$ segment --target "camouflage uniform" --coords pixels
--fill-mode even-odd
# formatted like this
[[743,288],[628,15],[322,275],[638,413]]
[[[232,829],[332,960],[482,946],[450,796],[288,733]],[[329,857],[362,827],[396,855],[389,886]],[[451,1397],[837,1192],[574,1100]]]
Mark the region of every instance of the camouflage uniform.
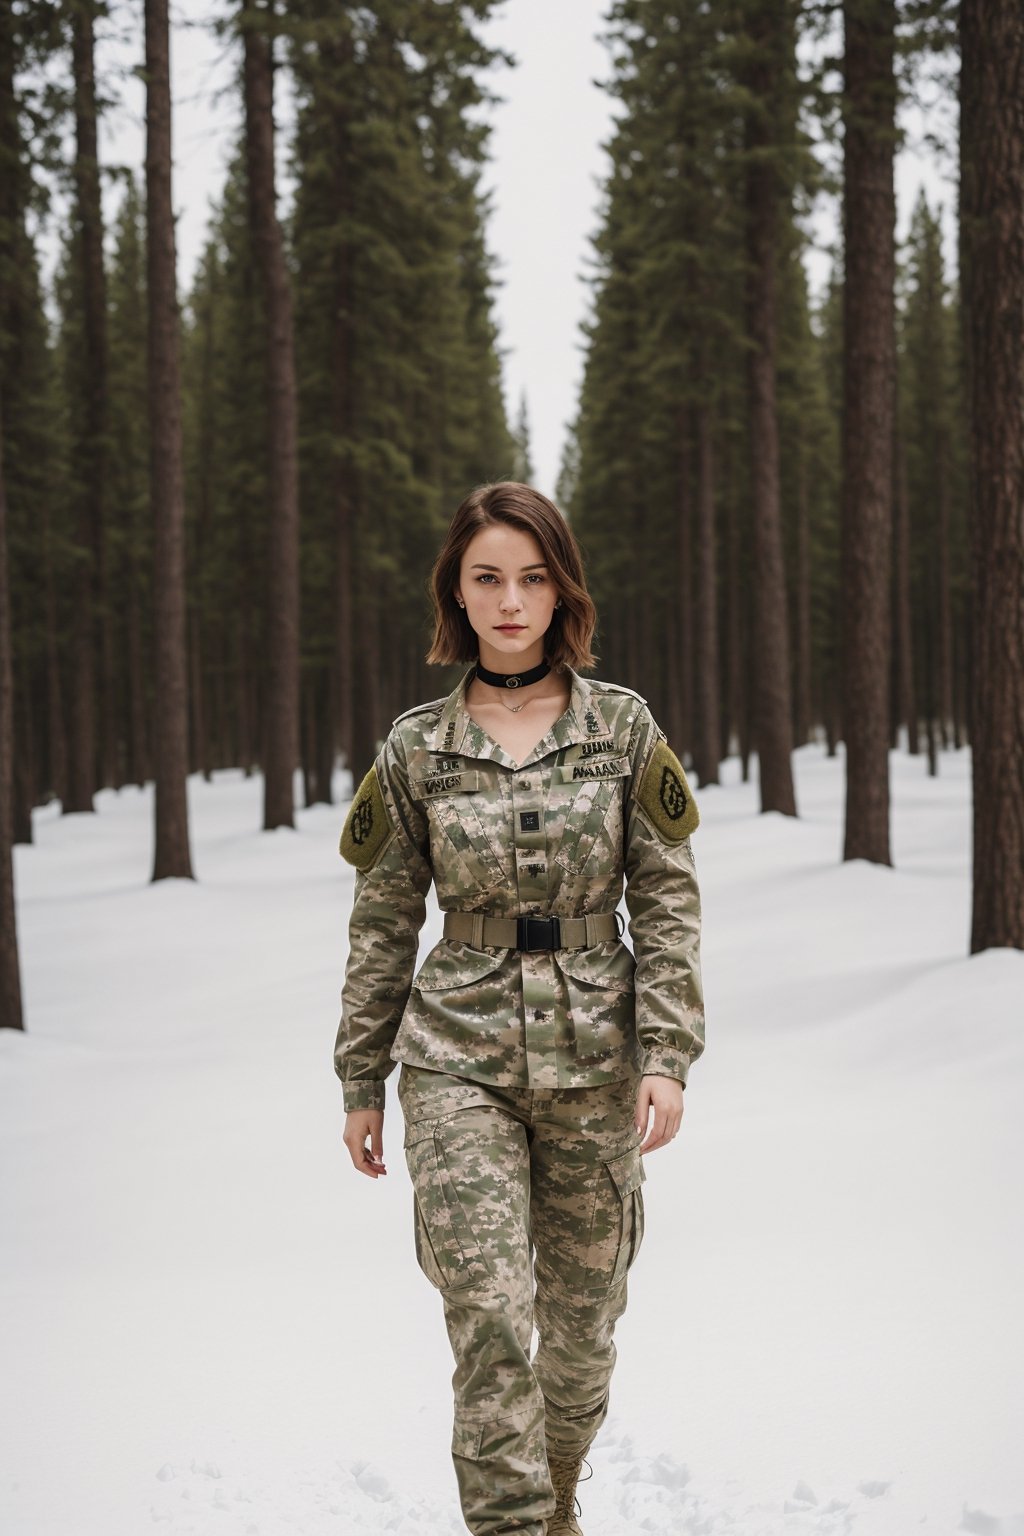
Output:
[[[356,870],[349,953],[335,1055],[346,1110],[384,1107],[384,1080],[400,1060],[399,1097],[403,1110],[418,1262],[441,1295],[455,1360],[453,1456],[465,1518],[475,1536],[515,1531],[540,1536],[554,1503],[545,1457],[586,1451],[607,1413],[614,1324],[626,1305],[626,1277],[643,1237],[643,1165],[633,1115],[641,1075],[662,1073],[684,1082],[705,1041],[699,955],[700,903],[690,837],[698,818],[682,767],[640,694],[569,671],[572,698],[566,711],[519,765],[465,711],[468,670],[450,695],[401,714],[354,795],[340,847]],[[616,911],[624,881],[633,953],[618,937],[572,948],[532,950],[443,937],[413,974],[431,880],[442,910],[513,918],[528,911],[572,917]],[[534,1322],[540,1335],[537,1355],[528,1357]]]

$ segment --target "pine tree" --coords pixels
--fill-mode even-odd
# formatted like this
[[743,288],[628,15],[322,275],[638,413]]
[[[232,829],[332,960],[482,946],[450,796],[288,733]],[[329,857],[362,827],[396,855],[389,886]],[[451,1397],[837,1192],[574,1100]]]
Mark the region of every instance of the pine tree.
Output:
[[896,98],[894,67],[895,0],[844,0],[844,322],[842,591],[843,734],[846,746],[846,790],[844,858],[890,864],[888,751],[889,733],[890,559],[892,516],[892,450],[895,410],[894,228],[895,202],[893,170]]
[[970,478],[974,592],[972,749],[973,765],[973,892],[970,953],[998,946],[1024,947],[1024,605],[1024,104],[1020,87],[1024,74],[1024,15],[1015,0],[964,0],[961,16],[961,262],[970,440]]
[[0,1027],[24,1029],[17,941],[12,859],[13,791],[14,787],[13,724],[13,678],[11,656],[11,629],[7,551],[7,508],[3,463],[4,426],[2,393],[0,393]]
[[149,514],[149,427],[146,411],[146,371],[147,365],[145,216],[135,175],[128,175],[114,227],[114,245],[109,282],[110,332],[110,421],[117,452],[111,456],[109,482],[111,525],[109,541],[112,592],[115,600],[116,648],[121,661],[118,679],[119,780],[144,785],[151,773],[150,725],[152,668],[151,606],[152,536]]
[[955,389],[951,351],[951,312],[947,304],[940,227],[921,192],[911,224],[906,275],[907,296],[904,304],[900,452],[897,486],[906,499],[913,602],[905,605],[919,616],[918,666],[913,670],[922,683],[922,696],[914,701],[913,722],[925,719],[931,772],[937,771],[938,746],[952,747],[954,739],[954,684],[955,662],[953,552],[957,529],[955,458],[957,433]]
[[748,95],[744,120],[746,242],[748,262],[747,322],[751,345],[748,352],[748,385],[751,440],[753,557],[756,570],[752,648],[755,740],[758,753],[761,809],[796,815],[791,759],[792,727],[790,656],[780,496],[777,389],[777,271],[783,239],[780,231],[788,189],[784,155],[795,135],[795,33],[791,0],[750,0],[741,8],[746,25],[746,42],[739,74]]
[[299,513],[295,363],[290,282],[276,210],[272,55],[273,1],[264,9],[243,0],[239,18],[244,42],[244,89],[249,207],[268,330],[266,410],[270,489],[266,655],[266,693],[262,758],[264,774],[264,830],[293,826],[293,776],[299,762]]
[[[67,811],[93,811],[93,788],[113,784],[113,639],[107,590],[106,511],[109,431],[108,414],[106,292],[97,136],[97,97],[94,64],[94,24],[105,7],[96,0],[69,0],[75,94],[75,257],[80,266],[80,290],[82,303],[81,350],[77,357],[75,471],[78,505],[78,574],[75,591],[74,683],[71,701]],[[96,670],[97,634],[99,638],[99,689]],[[96,700],[101,704],[97,730]]]
[[187,779],[188,712],[185,645],[184,526],[181,395],[175,250],[171,192],[171,115],[167,0],[145,0],[147,170],[147,285],[149,328],[150,495],[154,514],[155,736],[155,774],[156,778],[154,880],[170,877],[192,878],[188,828]]
[[524,389],[520,395],[519,412],[513,435],[515,440],[515,454],[512,469],[512,478],[522,483],[532,483],[535,473],[530,454],[530,439],[526,393]]

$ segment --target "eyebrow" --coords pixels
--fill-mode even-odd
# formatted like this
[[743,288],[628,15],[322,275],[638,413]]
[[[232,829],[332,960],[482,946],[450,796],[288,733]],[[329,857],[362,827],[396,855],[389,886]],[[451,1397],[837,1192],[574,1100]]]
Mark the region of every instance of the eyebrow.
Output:
[[[501,567],[479,563],[475,563],[470,569],[482,569],[492,571],[500,571]],[[546,568],[546,562],[536,562],[531,565],[525,565],[520,570],[528,570],[540,567]]]

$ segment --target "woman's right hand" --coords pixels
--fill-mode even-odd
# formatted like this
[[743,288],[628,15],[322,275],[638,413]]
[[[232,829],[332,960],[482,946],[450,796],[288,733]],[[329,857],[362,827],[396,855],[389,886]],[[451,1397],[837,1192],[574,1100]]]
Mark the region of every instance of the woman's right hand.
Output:
[[[361,1109],[347,1112],[343,1139],[357,1170],[375,1179],[387,1171],[383,1162],[382,1134],[384,1111],[380,1109]],[[367,1135],[370,1139],[370,1149],[365,1146]]]

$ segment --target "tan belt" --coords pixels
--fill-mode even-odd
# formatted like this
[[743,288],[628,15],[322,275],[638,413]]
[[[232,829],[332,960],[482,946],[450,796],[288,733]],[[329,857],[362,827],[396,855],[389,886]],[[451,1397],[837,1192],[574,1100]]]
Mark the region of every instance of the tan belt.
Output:
[[443,937],[470,943],[474,947],[494,946],[527,951],[547,949],[587,947],[620,936],[619,916],[616,912],[588,914],[578,918],[527,914],[506,918],[477,913],[447,910],[444,915]]

